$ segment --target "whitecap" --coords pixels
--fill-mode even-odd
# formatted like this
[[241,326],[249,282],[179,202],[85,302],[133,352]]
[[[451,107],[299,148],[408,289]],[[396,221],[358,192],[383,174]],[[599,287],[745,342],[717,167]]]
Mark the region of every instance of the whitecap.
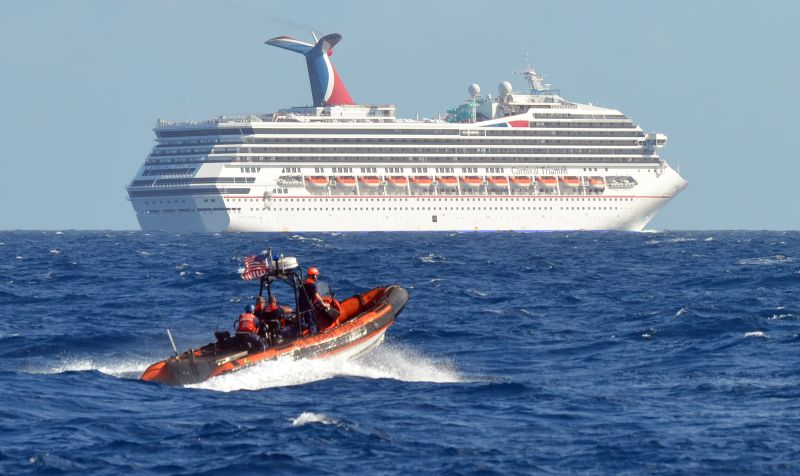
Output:
[[322,242],[323,240],[319,238],[313,237],[304,237],[300,235],[292,235],[291,234],[290,239],[294,240],[303,241]]
[[52,249],[48,251],[50,252],[49,253],[57,255],[62,253],[62,251],[58,249]]
[[794,261],[793,257],[782,255],[775,255],[771,256],[752,258],[743,258],[738,260],[736,264],[743,265],[772,265],[785,263],[789,263]]
[[182,271],[178,274],[182,277],[188,276],[187,275],[188,273],[186,271]]
[[202,272],[197,271],[193,274],[195,274],[195,276],[200,277],[204,276],[204,273]]
[[481,291],[474,289],[467,289],[465,293],[470,294],[477,297],[486,297],[490,295],[488,294],[490,293]]
[[58,231],[54,233],[57,235],[63,235],[63,232],[62,231]]
[[183,270],[188,268],[191,266],[187,263],[181,263],[175,266],[176,271],[177,270]]
[[712,237],[708,237],[703,240],[706,242],[714,241],[714,238]]
[[687,312],[688,312],[688,309],[682,307],[676,312],[675,317],[681,316]]
[[649,339],[652,338],[652,335],[648,333],[645,333],[641,334],[641,337],[645,339]]
[[697,240],[694,238],[677,237],[667,240],[668,243],[675,243],[692,242]]
[[775,320],[780,320],[794,317],[794,315],[790,313],[786,313],[788,314],[774,314],[768,319]]
[[444,262],[447,260],[444,256],[433,254],[432,253],[421,257],[419,257],[419,260],[424,263],[433,263]]
[[21,256],[16,256],[17,261],[18,260],[20,260],[25,259]]
[[137,251],[138,254],[142,256],[149,256],[152,254],[146,251]]
[[322,413],[303,412],[295,418],[290,420],[293,427],[297,427],[313,423],[320,423],[325,425],[338,424],[338,421]]
[[752,331],[744,333],[744,337],[757,337],[768,338],[767,334],[762,331]]

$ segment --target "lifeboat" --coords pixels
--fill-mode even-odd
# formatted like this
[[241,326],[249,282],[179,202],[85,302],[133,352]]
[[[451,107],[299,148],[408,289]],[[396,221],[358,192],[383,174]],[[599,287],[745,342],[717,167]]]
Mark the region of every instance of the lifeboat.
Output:
[[601,177],[597,176],[595,177],[590,177],[586,178],[586,182],[589,188],[595,190],[605,190],[605,180]]
[[417,176],[415,177],[411,177],[411,183],[414,185],[422,187],[426,187],[430,186],[433,182],[431,178],[432,177],[424,176]]
[[575,176],[564,176],[559,178],[559,183],[564,186],[571,188],[576,188],[580,186],[580,178]]
[[355,177],[351,176],[340,176],[336,177],[336,183],[338,186],[349,187],[355,187],[356,183],[356,181]]
[[408,181],[407,177],[403,176],[391,176],[387,178],[387,182],[391,185],[398,187],[404,187],[407,185]]
[[483,183],[483,179],[481,177],[475,176],[464,176],[466,177],[461,177],[462,184],[473,187],[478,187]]
[[513,185],[517,187],[528,187],[532,185],[533,181],[531,177],[527,176],[512,176],[510,180]]
[[363,176],[359,177],[359,181],[364,185],[371,187],[377,187],[381,185],[382,181],[380,177],[374,176]]
[[544,188],[548,188],[550,189],[554,188],[557,184],[557,179],[552,176],[540,176],[536,178],[536,183],[540,186]]
[[322,176],[309,176],[305,178],[307,184],[318,187],[324,187],[328,185],[329,181],[328,177]]
[[[397,285],[378,287],[338,302],[329,295],[322,298],[335,310],[328,314],[321,309],[311,318],[302,318],[296,313],[285,313],[285,323],[279,332],[266,326],[256,334],[237,335],[231,336],[229,331],[215,331],[216,341],[195,349],[191,349],[155,363],[148,367],[141,376],[141,380],[169,385],[187,385],[199,383],[220,375],[228,374],[263,362],[286,358],[294,360],[305,359],[319,359],[335,356],[352,357],[364,354],[382,343],[385,333],[408,302],[408,291]],[[287,269],[280,264],[288,259],[296,261],[293,257],[282,257],[273,261],[265,275],[261,276],[261,286],[259,296],[274,282],[279,280],[290,283],[296,294],[302,285],[301,276],[297,269]],[[295,337],[286,337],[285,329],[294,330]],[[322,294],[323,283],[319,282],[318,288]],[[315,325],[308,325],[312,318]]]
[[507,176],[491,176],[487,178],[487,181],[490,185],[495,186],[507,186],[509,181]]
[[437,178],[438,183],[442,184],[443,186],[450,187],[456,187],[458,184],[458,178],[457,178],[453,176],[441,176]]

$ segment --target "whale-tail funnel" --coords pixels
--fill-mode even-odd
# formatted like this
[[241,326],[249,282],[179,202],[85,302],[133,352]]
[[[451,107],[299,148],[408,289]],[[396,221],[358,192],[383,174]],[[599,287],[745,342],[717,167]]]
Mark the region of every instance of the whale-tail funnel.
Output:
[[264,43],[303,54],[306,59],[314,106],[349,105],[354,103],[349,94],[329,58],[333,48],[342,38],[340,34],[334,33],[320,38],[314,45],[286,36],[282,36],[270,39]]

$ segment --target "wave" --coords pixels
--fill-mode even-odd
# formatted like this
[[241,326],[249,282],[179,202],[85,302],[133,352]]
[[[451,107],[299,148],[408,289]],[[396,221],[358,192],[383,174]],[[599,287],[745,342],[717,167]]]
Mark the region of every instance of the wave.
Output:
[[744,337],[755,337],[768,338],[767,334],[762,331],[752,331],[744,333]]
[[290,238],[291,240],[304,241],[321,242],[325,242],[322,239],[314,237],[305,237],[301,235],[298,235],[294,234],[296,235],[291,235]]
[[335,425],[339,424],[339,421],[333,418],[321,413],[303,412],[293,419],[289,420],[291,421],[292,426],[297,427],[302,426],[313,423],[320,423],[326,425]]
[[427,255],[419,257],[420,262],[425,263],[436,263],[445,262],[447,261],[446,257],[439,255],[437,255],[432,253]]
[[742,265],[773,265],[777,264],[790,263],[794,261],[794,258],[788,256],[782,255],[773,255],[773,256],[750,258],[744,258],[737,260],[737,264]]
[[96,371],[111,376],[122,378],[138,378],[152,362],[152,360],[132,359],[114,359],[105,362],[95,360],[91,358],[66,358],[59,362],[48,364],[38,368],[29,368],[22,371],[31,374],[59,374],[69,372],[75,372]]
[[256,390],[278,387],[295,386],[338,377],[355,377],[375,379],[390,379],[408,382],[457,383],[466,381],[451,362],[430,358],[408,348],[387,343],[360,359],[331,358],[322,360],[300,360],[282,359],[266,362],[189,387],[225,392],[244,390]]

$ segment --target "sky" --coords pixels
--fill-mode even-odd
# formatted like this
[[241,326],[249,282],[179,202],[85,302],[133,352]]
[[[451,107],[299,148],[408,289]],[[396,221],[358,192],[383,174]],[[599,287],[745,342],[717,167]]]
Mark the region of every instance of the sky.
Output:
[[468,84],[479,83],[484,93],[494,94],[500,81],[507,80],[523,90],[522,77],[511,73],[523,67],[523,54],[529,53],[534,65],[567,99],[620,109],[646,131],[665,133],[670,139],[660,154],[691,183],[654,218],[648,229],[800,229],[800,165],[796,146],[800,108],[799,2],[787,1],[525,1],[479,2],[461,1],[345,2],[212,0],[128,1],[42,1],[0,0],[0,137],[5,148],[0,158],[0,229],[139,229],[125,189],[152,147],[155,119],[206,119],[219,114],[265,112],[312,103],[303,57],[264,44],[264,40],[284,34],[309,41],[311,31],[343,34],[333,60],[353,99],[363,103],[396,104],[399,117],[433,117],[466,100]]

